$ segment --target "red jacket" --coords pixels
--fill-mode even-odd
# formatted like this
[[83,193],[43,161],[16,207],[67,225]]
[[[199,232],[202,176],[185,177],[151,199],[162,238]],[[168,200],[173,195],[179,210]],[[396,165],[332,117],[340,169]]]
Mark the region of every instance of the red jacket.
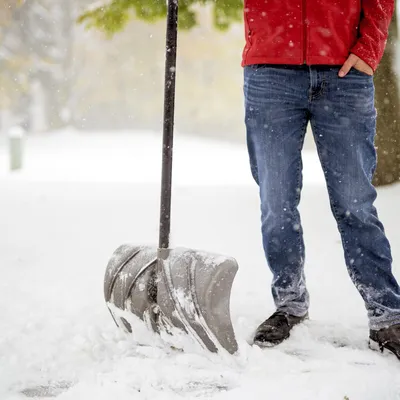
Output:
[[387,40],[389,26],[394,10],[394,0],[244,0],[244,15],[246,38],[246,43],[243,53],[242,65],[259,64],[317,64],[340,65],[344,63],[350,53],[354,53],[375,70],[381,60]]

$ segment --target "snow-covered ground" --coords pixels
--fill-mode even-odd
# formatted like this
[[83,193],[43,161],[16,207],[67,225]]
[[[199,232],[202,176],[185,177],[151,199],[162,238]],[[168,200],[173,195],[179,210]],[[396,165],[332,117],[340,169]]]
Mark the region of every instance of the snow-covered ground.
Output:
[[[17,400],[32,396],[56,396],[60,400],[202,399],[325,400],[400,400],[400,363],[393,358],[384,357],[368,349],[366,313],[362,301],[348,278],[336,226],[330,211],[322,174],[315,153],[305,152],[305,184],[301,207],[307,250],[306,268],[311,299],[310,321],[295,329],[290,340],[273,349],[260,350],[246,344],[255,327],[274,310],[270,294],[270,274],[264,260],[259,229],[259,210],[257,190],[251,179],[245,147],[237,145],[178,137],[175,144],[175,177],[172,224],[172,244],[228,254],[237,258],[240,268],[233,287],[231,302],[232,317],[240,348],[237,356],[214,355],[198,351],[174,352],[137,328],[141,337],[154,345],[141,346],[116,328],[104,303],[102,289],[105,266],[114,249],[123,243],[157,244],[160,156],[160,137],[154,133],[118,134],[80,134],[73,131],[29,138],[26,145],[25,170],[9,174],[5,141],[0,146],[0,400]],[[400,185],[379,189],[377,206],[393,247],[395,275],[400,279],[400,237],[398,233]],[[42,388],[51,385],[49,393]]]

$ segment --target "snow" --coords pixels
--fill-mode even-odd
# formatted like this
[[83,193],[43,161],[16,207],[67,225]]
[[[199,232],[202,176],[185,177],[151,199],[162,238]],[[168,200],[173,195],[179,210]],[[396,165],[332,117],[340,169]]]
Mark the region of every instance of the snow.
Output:
[[[23,171],[9,173],[6,141],[0,142],[0,220],[2,224],[0,242],[0,400],[19,400],[34,396],[39,400],[51,395],[63,400],[194,399],[296,399],[353,400],[400,399],[400,363],[392,357],[385,357],[368,349],[366,312],[361,299],[347,276],[339,237],[329,206],[321,170],[314,152],[304,152],[304,186],[301,208],[307,251],[306,270],[311,298],[310,321],[294,329],[291,339],[276,348],[262,350],[247,344],[255,327],[273,311],[270,289],[270,274],[264,260],[259,229],[259,210],[257,190],[251,178],[245,146],[178,136],[175,143],[175,155],[172,227],[172,245],[231,255],[237,259],[240,267],[232,289],[231,312],[240,350],[237,356],[207,354],[194,346],[184,353],[164,346],[158,337],[149,333],[141,323],[134,323],[135,335],[128,335],[116,328],[104,302],[102,286],[106,263],[113,252],[121,243],[155,244],[158,237],[158,225],[160,158],[160,135],[151,132],[86,134],[66,131],[49,135],[27,137]],[[400,185],[379,189],[377,206],[393,248],[395,274],[400,278],[400,214],[395,211],[400,199]]]

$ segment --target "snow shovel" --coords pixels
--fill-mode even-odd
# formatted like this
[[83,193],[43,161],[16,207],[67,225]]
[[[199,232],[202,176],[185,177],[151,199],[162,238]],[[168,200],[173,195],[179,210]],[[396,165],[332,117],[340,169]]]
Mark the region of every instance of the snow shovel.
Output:
[[230,297],[232,284],[239,266],[234,258],[183,248],[169,249],[171,205],[172,167],[175,89],[178,6],[178,0],[168,0],[166,47],[164,109],[162,172],[159,243],[158,248],[126,244],[116,250],[108,264],[105,276],[104,293],[108,307],[117,325],[132,333],[133,326],[124,316],[126,312],[135,315],[145,322],[148,327],[158,333],[164,332],[171,333],[177,328],[192,337],[204,348],[216,353],[223,348],[233,355],[238,349],[230,316]]

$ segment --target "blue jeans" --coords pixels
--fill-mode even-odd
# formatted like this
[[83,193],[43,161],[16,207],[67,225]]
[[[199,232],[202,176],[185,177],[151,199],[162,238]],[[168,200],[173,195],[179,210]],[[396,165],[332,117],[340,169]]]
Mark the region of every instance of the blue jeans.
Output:
[[332,211],[340,232],[349,275],[366,303],[371,329],[380,329],[400,322],[400,288],[392,273],[392,261],[390,245],[373,204],[376,198],[376,191],[371,182],[376,166],[376,152],[374,146],[376,115],[373,78],[353,68],[345,78],[338,78],[339,66],[325,66],[253,65],[244,68],[245,118],[249,156],[252,174],[260,189],[263,244],[267,261],[273,274],[272,293],[277,309],[296,316],[303,316],[308,312],[309,300],[304,273],[304,263],[305,253],[302,228],[298,208],[302,186],[302,165],[301,152],[307,125],[310,121],[320,160],[325,175]]

